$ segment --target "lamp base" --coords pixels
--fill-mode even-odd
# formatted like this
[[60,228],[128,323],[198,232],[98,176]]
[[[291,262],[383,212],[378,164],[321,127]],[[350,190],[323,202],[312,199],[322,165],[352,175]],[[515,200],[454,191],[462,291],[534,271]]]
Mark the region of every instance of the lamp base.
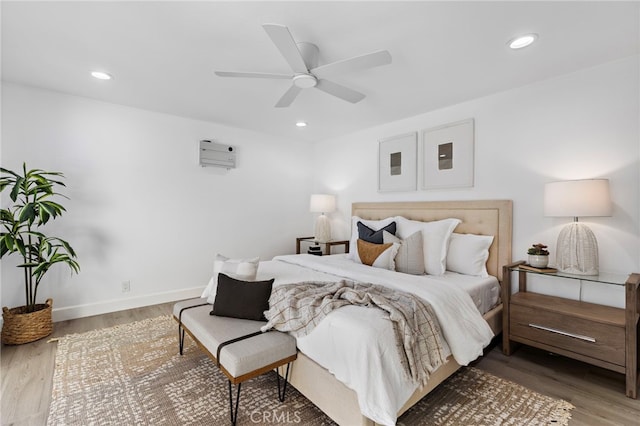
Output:
[[315,232],[314,230],[315,237],[315,241],[325,243],[331,240],[331,235],[330,222],[328,217],[322,214],[317,217],[315,224]]
[[556,252],[556,268],[561,272],[579,275],[596,275],[599,273],[598,266],[598,249],[596,237],[589,227],[579,222],[575,222],[564,227],[558,237]]

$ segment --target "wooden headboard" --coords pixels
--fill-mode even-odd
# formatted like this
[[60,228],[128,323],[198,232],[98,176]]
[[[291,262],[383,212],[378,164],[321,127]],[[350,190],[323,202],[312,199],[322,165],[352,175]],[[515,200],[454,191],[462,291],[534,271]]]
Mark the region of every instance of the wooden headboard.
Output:
[[378,220],[392,216],[402,216],[412,220],[425,221],[431,221],[449,218],[457,218],[463,221],[454,230],[458,233],[470,233],[482,235],[494,235],[494,240],[491,246],[487,267],[489,274],[497,277],[502,282],[502,266],[512,263],[512,200],[474,200],[472,201],[430,201],[408,202],[358,202],[352,204],[352,215],[365,219]]

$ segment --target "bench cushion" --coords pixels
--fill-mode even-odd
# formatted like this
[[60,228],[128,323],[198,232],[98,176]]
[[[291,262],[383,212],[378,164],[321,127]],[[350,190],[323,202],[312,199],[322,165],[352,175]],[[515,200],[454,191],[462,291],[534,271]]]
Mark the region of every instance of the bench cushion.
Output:
[[[242,376],[295,355],[297,351],[295,338],[285,333],[275,331],[271,331],[225,346],[221,351],[219,361],[226,371],[235,378]],[[182,324],[206,349],[212,356],[216,356],[218,346],[223,342],[258,331],[266,322],[208,315],[212,308],[211,303],[203,306],[188,309],[182,312]],[[206,303],[206,299],[198,298],[175,303],[173,312],[175,319],[179,318],[180,310],[186,307]]]

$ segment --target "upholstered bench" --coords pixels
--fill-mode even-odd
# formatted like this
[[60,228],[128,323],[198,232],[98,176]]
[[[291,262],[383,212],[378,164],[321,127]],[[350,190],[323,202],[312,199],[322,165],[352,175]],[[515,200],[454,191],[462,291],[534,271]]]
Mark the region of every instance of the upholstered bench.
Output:
[[[179,302],[174,305],[173,314],[178,324],[180,354],[183,354],[185,332],[189,334],[194,340],[210,357],[228,378],[231,421],[235,426],[242,382],[287,364],[282,390],[280,383],[280,373],[276,374],[277,378],[278,396],[281,402],[284,402],[290,364],[297,356],[296,341],[291,335],[277,331],[260,332],[260,328],[267,322],[209,315],[213,307],[203,297]],[[235,408],[234,407],[232,385],[237,385]]]

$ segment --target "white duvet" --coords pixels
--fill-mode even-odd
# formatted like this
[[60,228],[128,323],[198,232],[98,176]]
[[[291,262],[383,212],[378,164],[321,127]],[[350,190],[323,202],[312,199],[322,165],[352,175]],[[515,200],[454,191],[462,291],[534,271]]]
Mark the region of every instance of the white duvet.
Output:
[[[397,413],[418,387],[403,375],[392,327],[382,310],[351,306],[347,306],[332,312],[308,335],[297,340],[299,350],[332,373],[339,380],[356,392],[362,414],[380,424],[396,425]],[[418,276],[398,273],[355,263],[342,255],[327,256],[292,255],[275,257],[273,261],[261,263],[258,272],[258,280],[275,278],[274,285],[311,281],[334,282],[345,278],[356,281],[378,284],[391,288],[416,294],[431,304],[441,325],[446,348],[460,365],[466,365],[482,354],[483,349],[492,339],[493,333],[482,317],[469,293],[451,282],[451,277]]]

